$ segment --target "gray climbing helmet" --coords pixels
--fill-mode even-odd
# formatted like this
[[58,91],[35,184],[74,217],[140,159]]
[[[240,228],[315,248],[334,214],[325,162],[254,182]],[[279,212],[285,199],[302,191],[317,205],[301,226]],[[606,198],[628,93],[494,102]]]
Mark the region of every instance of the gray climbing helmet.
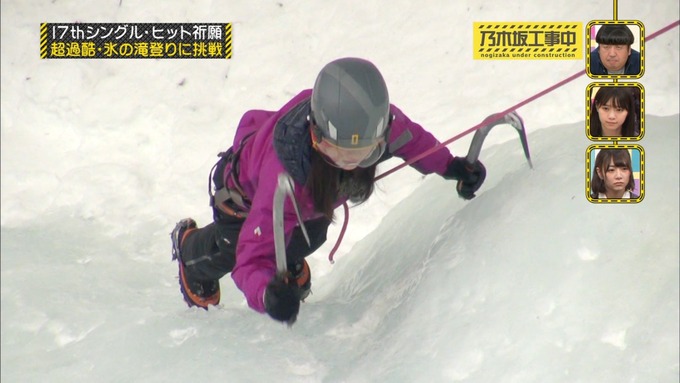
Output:
[[312,118],[315,125],[315,132],[321,140],[325,140],[339,148],[348,149],[356,149],[375,146],[376,150],[360,166],[364,167],[369,166],[376,162],[385,150],[385,140],[391,117],[388,90],[381,74],[374,64],[366,60],[357,58],[341,58],[327,64],[318,75],[313,89],[311,101]]

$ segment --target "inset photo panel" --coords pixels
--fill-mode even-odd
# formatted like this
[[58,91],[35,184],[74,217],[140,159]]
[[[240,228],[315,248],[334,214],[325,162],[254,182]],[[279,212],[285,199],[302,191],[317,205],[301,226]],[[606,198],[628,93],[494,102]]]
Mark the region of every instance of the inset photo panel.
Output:
[[591,141],[633,141],[640,140],[644,135],[645,129],[644,106],[644,87],[638,83],[630,83],[613,82],[609,83],[590,83],[586,89],[586,134]]
[[629,78],[640,78],[644,73],[644,25],[638,20],[596,20],[588,23],[586,27],[586,73],[592,78],[606,78],[610,79]]
[[625,204],[641,202],[645,195],[644,149],[638,145],[624,144],[626,145],[592,145],[588,147],[586,154],[586,198],[593,203],[621,203]]

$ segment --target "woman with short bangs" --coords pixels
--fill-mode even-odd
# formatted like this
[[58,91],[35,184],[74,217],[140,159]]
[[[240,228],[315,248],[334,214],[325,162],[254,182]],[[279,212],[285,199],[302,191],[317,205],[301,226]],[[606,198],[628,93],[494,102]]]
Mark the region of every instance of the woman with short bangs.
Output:
[[593,105],[591,109],[590,122],[590,132],[593,137],[635,137],[639,135],[636,122],[637,115],[635,108],[635,101],[631,89],[623,87],[601,87],[594,96]]
[[591,182],[591,197],[594,199],[636,199],[640,196],[633,194],[635,183],[632,171],[630,152],[626,149],[601,149],[596,157],[593,175]]

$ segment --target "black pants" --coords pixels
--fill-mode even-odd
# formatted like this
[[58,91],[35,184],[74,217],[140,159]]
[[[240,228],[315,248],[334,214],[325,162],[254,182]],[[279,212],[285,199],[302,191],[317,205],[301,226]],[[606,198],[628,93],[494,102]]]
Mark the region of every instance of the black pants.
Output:
[[[235,264],[237,242],[244,219],[227,215],[215,209],[214,216],[214,222],[191,233],[182,244],[181,258],[185,265],[185,271],[189,278],[206,281],[219,279],[232,271]],[[294,265],[317,250],[326,240],[326,235],[330,222],[326,217],[305,222],[305,227],[308,233],[311,245],[308,245],[299,226],[295,228],[291,240],[286,249],[287,263],[292,271]]]

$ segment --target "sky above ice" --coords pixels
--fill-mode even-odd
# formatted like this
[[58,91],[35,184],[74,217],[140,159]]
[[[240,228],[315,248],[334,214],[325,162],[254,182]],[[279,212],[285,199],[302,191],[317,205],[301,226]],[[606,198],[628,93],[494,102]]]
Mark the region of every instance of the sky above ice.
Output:
[[[539,0],[497,5],[473,2],[343,1],[214,2],[102,1],[11,1],[2,2],[1,109],[1,380],[11,382],[171,382],[175,381],[298,382],[678,382],[678,180],[679,44],[677,27],[647,43],[644,77],[647,132],[639,143],[646,153],[646,195],[641,204],[596,206],[585,199],[585,151],[591,143],[585,136],[585,89],[592,80],[584,76],[518,109],[526,123],[535,169],[529,171],[514,130],[502,125],[491,132],[481,156],[490,175],[474,201],[460,201],[452,183],[405,168],[383,180],[371,202],[352,209],[349,229],[332,266],[326,259],[340,228],[332,227],[327,244],[311,258],[315,292],[302,307],[298,322],[291,330],[250,310],[228,276],[222,281],[223,304],[207,312],[186,308],[180,298],[168,234],[177,220],[191,215],[203,226],[211,220],[206,193],[207,175],[219,152],[229,146],[238,119],[248,108],[277,109],[302,88],[310,87],[322,64],[341,56],[362,56],[375,62],[387,80],[393,102],[443,141],[583,69],[584,61],[481,61],[471,59],[473,21],[582,21],[612,19],[611,2],[576,1],[547,7]],[[38,60],[38,24],[45,22],[233,22],[235,56],[230,60]],[[617,18],[641,20],[648,35],[678,19],[678,2],[666,0],[651,5],[619,0]],[[466,153],[470,135],[448,146],[456,154]]]

